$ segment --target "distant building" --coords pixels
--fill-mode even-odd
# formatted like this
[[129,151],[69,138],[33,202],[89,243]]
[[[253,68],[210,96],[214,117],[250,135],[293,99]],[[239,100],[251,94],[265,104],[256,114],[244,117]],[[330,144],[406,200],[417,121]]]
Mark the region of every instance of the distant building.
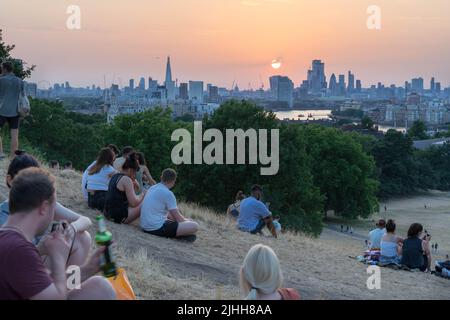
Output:
[[37,84],[35,83],[25,82],[25,93],[28,97],[29,96],[33,98],[36,98],[37,94]]
[[412,91],[418,94],[422,94],[424,90],[424,79],[422,78],[414,78],[411,83]]
[[312,67],[307,73],[308,88],[310,92],[315,93],[319,93],[327,89],[327,83],[325,73],[325,64],[320,60],[313,60],[312,63]]
[[204,95],[204,85],[203,81],[189,81],[189,99],[193,101],[195,101],[199,103],[203,103]]
[[294,86],[292,81],[288,77],[282,76],[271,76],[270,79],[270,84],[272,96],[276,101],[286,102],[288,107],[291,108],[293,107],[293,96]]
[[180,83],[179,92],[179,98],[184,100],[188,100],[189,98],[189,96],[188,83]]
[[175,100],[175,83],[172,79],[172,74],[170,57],[167,58],[166,73],[165,81],[164,83],[167,90],[167,99],[171,101]]
[[350,95],[354,90],[355,88],[355,78],[351,71],[349,71],[348,74],[348,85],[347,90]]
[[330,95],[333,96],[337,96],[338,94],[338,87],[336,77],[334,73],[333,73],[331,77],[330,76],[329,87]]

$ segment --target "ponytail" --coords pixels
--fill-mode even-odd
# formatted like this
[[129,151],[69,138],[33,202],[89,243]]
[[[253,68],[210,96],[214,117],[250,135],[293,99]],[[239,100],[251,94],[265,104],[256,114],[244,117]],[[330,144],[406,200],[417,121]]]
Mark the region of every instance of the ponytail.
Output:
[[258,290],[255,288],[251,288],[246,298],[244,299],[247,300],[258,300]]

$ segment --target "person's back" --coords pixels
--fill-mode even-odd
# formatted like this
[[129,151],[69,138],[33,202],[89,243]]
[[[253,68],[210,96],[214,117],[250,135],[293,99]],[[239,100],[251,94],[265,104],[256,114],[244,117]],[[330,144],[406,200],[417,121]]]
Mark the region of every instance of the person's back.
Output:
[[240,213],[237,222],[239,229],[244,231],[251,232],[256,229],[261,220],[265,218],[271,214],[265,205],[254,197],[250,196],[242,201],[240,205]]
[[424,255],[422,243],[421,239],[417,237],[413,237],[404,240],[402,250],[402,255],[401,264],[405,265],[412,269],[421,269],[424,265]]
[[87,180],[87,190],[102,191],[107,191],[111,177],[116,171],[111,165],[107,165],[100,169],[100,171],[91,175],[88,171]]
[[19,96],[23,89],[23,81],[11,73],[0,77],[0,116],[7,117],[14,117],[18,116],[18,104]]
[[144,199],[141,210],[141,226],[143,230],[148,231],[153,231],[159,229],[163,225],[167,218],[168,211],[177,207],[175,195],[173,193],[169,188],[162,183],[158,183],[150,188],[147,193]]
[[385,235],[386,231],[385,229],[375,228],[377,229],[372,230],[369,234],[370,248],[373,249],[380,249],[381,245],[381,240],[384,235]]
[[126,159],[123,157],[120,157],[116,158],[113,165],[114,169],[118,171],[122,171],[122,167],[125,162]]
[[[127,196],[125,192],[118,189],[117,185],[121,179],[126,175],[122,173],[117,173],[112,176],[108,187],[108,191],[106,195],[105,208],[105,215],[109,218],[113,218],[116,216],[120,217],[124,212],[128,212],[128,205],[129,207]],[[114,221],[117,223],[122,223],[122,221]]]
[[0,230],[0,300],[28,300],[49,287],[53,282],[48,274],[36,247],[23,236],[20,232],[13,230]]

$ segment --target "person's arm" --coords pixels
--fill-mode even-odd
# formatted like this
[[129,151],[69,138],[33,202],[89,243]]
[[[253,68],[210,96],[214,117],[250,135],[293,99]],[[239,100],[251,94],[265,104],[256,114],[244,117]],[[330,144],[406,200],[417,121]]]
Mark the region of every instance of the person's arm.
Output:
[[81,232],[88,231],[89,229],[92,225],[92,223],[90,219],[84,216],[80,215],[69,209],[63,206],[58,202],[56,205],[55,216],[55,220],[65,220],[70,223],[74,227],[76,232]]
[[151,174],[147,166],[144,166],[144,173],[148,180],[147,183],[152,186],[157,184],[155,180],[153,179]]
[[273,218],[272,214],[269,210],[266,205],[261,202],[259,202],[259,210],[262,218],[266,224],[268,228],[274,237],[277,238],[277,234],[276,229],[273,223]]
[[132,207],[136,207],[140,205],[140,204],[143,200],[146,193],[145,190],[138,196],[137,197],[135,191],[134,187],[134,184],[130,178],[126,176],[119,181],[118,188],[121,184],[123,189],[126,194],[128,202],[131,208]]
[[106,247],[102,246],[102,247],[97,248],[93,253],[89,259],[84,265],[80,267],[81,275],[81,282],[85,281],[96,274],[100,271],[100,259],[101,255],[105,252]]
[[429,244],[429,242],[426,237],[425,239],[427,239],[422,241],[422,246],[424,253],[426,256],[428,261],[427,264],[427,271],[431,271],[431,265],[432,259]]
[[83,174],[82,177],[81,188],[82,186],[82,193],[84,200],[88,200],[87,182],[88,173],[88,169],[86,169]]

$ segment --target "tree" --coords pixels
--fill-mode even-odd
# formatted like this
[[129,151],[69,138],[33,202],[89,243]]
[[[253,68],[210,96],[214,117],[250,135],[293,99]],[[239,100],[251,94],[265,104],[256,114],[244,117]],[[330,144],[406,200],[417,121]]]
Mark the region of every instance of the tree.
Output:
[[369,130],[373,129],[374,125],[374,121],[369,117],[368,116],[364,116],[361,121],[361,125],[363,129],[367,129]]
[[376,178],[375,164],[373,158],[364,152],[363,147],[358,140],[353,138],[354,134],[348,134],[340,130],[336,129],[319,126],[304,126],[304,130],[306,137],[306,149],[308,153],[312,158],[312,173],[314,177],[314,184],[320,188],[320,192],[325,196],[324,208],[324,212],[332,210],[338,215],[348,218],[353,219],[360,217],[367,217],[375,211],[378,207],[378,202],[376,196],[378,185]]
[[425,122],[424,122],[420,120],[416,120],[408,131],[408,136],[413,140],[424,140],[429,139],[429,137],[427,133],[426,134],[427,128]]
[[30,67],[26,67],[27,63],[20,59],[16,59],[11,56],[11,52],[15,49],[15,45],[8,45],[3,42],[2,30],[0,28],[0,62],[8,61],[12,61],[14,65],[14,69],[13,71],[16,76],[21,78],[24,79],[30,76],[33,70],[35,69],[35,64]]

